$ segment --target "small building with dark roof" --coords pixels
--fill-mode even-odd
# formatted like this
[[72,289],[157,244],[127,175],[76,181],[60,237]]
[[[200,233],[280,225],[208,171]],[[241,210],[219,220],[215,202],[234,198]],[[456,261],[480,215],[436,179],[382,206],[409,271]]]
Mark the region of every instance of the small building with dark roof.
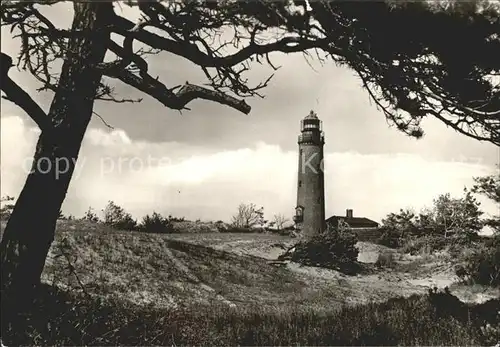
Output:
[[326,220],[326,224],[334,227],[338,227],[340,223],[344,222],[348,224],[350,228],[355,229],[369,229],[374,228],[374,229],[379,227],[379,223],[364,217],[353,217],[353,209],[346,209],[346,216],[332,216]]

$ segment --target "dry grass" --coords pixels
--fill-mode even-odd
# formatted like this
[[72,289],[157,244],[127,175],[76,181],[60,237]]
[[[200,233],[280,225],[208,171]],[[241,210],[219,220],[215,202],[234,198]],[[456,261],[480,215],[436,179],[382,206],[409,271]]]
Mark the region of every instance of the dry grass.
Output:
[[[312,286],[303,278],[288,270],[275,267],[260,257],[239,255],[188,242],[175,240],[178,236],[137,233],[138,232],[76,231],[69,232],[58,230],[43,273],[43,282],[62,288],[82,291],[81,282],[87,293],[96,296],[126,299],[135,304],[145,306],[153,303],[157,307],[172,308],[182,304],[203,304],[224,303],[228,305],[235,304],[239,306],[257,305],[262,306],[287,305],[306,306],[332,304],[340,301],[348,295],[349,288],[333,288],[323,284]],[[68,275],[67,269],[68,261],[66,257],[56,256],[62,251],[69,255],[69,260],[75,269],[75,274]]]
[[[290,305],[328,309],[344,304],[355,304],[373,301],[383,301],[395,296],[407,296],[426,292],[427,288],[435,283],[450,283],[454,281],[453,270],[443,256],[408,257],[395,253],[396,265],[393,269],[376,269],[373,265],[371,273],[360,276],[345,276],[337,271],[298,265],[291,263],[282,268],[273,267],[265,258],[274,258],[293,242],[292,238],[269,234],[236,234],[224,233],[202,234],[172,234],[164,235],[114,231],[86,222],[60,221],[43,275],[44,282],[64,288],[81,289],[75,274],[68,275],[66,257],[56,257],[62,244],[69,246],[66,251],[85,290],[93,295],[105,297],[116,296],[142,306],[153,304],[158,307],[170,308],[185,304],[207,304],[221,303],[238,306],[259,305],[263,306]],[[375,254],[389,250],[382,246],[359,242],[360,259],[364,258],[371,264]],[[467,299],[474,300],[474,295],[465,295]],[[438,281],[432,281],[438,271]],[[448,265],[448,272],[442,270]],[[490,293],[485,294],[490,297],[495,296]]]
[[8,345],[159,345],[178,346],[185,345],[222,346],[253,345],[257,346],[282,345],[473,345],[492,345],[499,337],[499,317],[495,316],[500,307],[500,300],[473,307],[467,307],[451,295],[437,294],[392,299],[385,303],[375,303],[353,307],[344,307],[326,312],[309,309],[301,309],[288,305],[271,307],[257,306],[230,308],[221,305],[180,307],[176,309],[139,308],[118,300],[93,300],[75,295],[68,295],[49,287],[41,291],[41,307],[25,316],[21,317],[10,326],[2,325],[2,340]]
[[[299,265],[292,263],[283,268],[272,267],[263,256],[294,241],[286,237],[262,234],[215,234],[161,235],[114,231],[89,222],[61,221],[43,275],[44,282],[51,285],[45,294],[45,307],[32,314],[31,326],[20,329],[18,335],[7,329],[13,345],[23,344],[52,345],[355,345],[465,345],[492,344],[499,331],[482,332],[483,323],[472,317],[462,303],[450,305],[462,308],[459,315],[449,312],[427,296],[414,296],[415,293],[426,294],[427,277],[449,267],[449,255],[407,257],[393,252],[395,264],[393,269],[373,269],[373,273],[361,276],[345,276],[336,271]],[[366,243],[358,243],[362,253],[368,251],[367,263],[372,263],[373,253],[386,249]],[[491,296],[475,287],[476,293],[470,294],[471,301],[480,296],[486,299]],[[67,273],[68,261],[75,267],[74,273]],[[465,287],[453,285],[453,294],[458,293]],[[395,296],[408,297],[388,300]],[[83,296],[83,289],[90,297]],[[68,256],[56,256],[62,252]]]

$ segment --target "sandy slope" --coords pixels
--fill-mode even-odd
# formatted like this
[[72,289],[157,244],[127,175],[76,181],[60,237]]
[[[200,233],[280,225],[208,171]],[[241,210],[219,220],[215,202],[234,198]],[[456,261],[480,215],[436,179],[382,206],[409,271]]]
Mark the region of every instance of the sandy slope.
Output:
[[[484,302],[491,298],[500,297],[500,291],[479,286],[474,287],[459,285],[453,270],[453,264],[449,256],[443,253],[430,256],[413,256],[396,253],[396,250],[380,245],[366,242],[358,242],[357,246],[359,250],[358,262],[375,264],[380,253],[392,253],[397,263],[395,270],[386,269],[373,274],[358,276],[346,276],[336,271],[312,267],[301,266],[294,263],[288,263],[285,268],[290,270],[299,278],[312,285],[337,286],[348,287],[352,295],[345,297],[345,302],[365,302],[371,300],[384,300],[389,297],[401,295],[406,296],[416,293],[423,293],[433,287],[443,288],[447,286],[453,289],[454,293],[465,302]],[[208,245],[213,248],[230,252],[240,255],[249,255],[269,259],[276,259],[284,250],[292,245],[296,240],[290,238],[264,234],[253,235],[237,234],[228,235],[218,234],[201,234],[197,235],[174,235],[170,237],[202,245]]]
[[[174,307],[181,304],[200,304],[217,303],[227,305],[293,305],[306,308],[314,307],[327,309],[344,304],[384,300],[396,296],[406,296],[416,293],[425,293],[429,287],[451,287],[453,293],[465,301],[481,302],[500,295],[500,291],[478,287],[467,287],[456,284],[452,264],[446,254],[423,257],[413,257],[397,254],[394,250],[378,245],[362,242],[357,245],[360,250],[358,261],[366,263],[374,263],[381,252],[393,252],[398,265],[394,270],[382,269],[368,275],[346,276],[336,271],[288,263],[283,268],[270,265],[269,259],[274,259],[293,243],[294,239],[275,235],[259,234],[188,234],[154,235],[130,232],[116,232],[93,224],[72,221],[59,223],[56,239],[51,249],[43,274],[43,280],[61,287],[81,290],[80,282],[90,295],[114,296],[142,305],[153,305],[161,307]],[[69,262],[75,269],[74,273],[67,270]],[[62,249],[67,256],[58,256]]]

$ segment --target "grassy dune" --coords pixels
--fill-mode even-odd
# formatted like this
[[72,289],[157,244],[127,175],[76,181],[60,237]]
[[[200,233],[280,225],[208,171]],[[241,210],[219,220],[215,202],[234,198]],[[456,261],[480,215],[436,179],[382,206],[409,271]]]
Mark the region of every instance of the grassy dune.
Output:
[[[96,224],[80,221],[60,221],[55,240],[46,263],[38,307],[9,326],[2,326],[2,339],[5,345],[31,344],[42,345],[264,345],[492,345],[500,340],[500,299],[495,299],[481,305],[468,305],[449,294],[427,294],[427,287],[412,283],[416,275],[421,280],[446,265],[442,257],[413,260],[403,259],[394,269],[378,269],[366,263],[366,273],[356,276],[346,276],[332,270],[304,267],[291,263],[284,267],[274,267],[265,256],[276,252],[277,244],[288,245],[292,240],[275,235],[245,234],[162,235],[115,231]],[[376,245],[360,244],[369,256],[376,249]]]
[[[270,265],[265,259],[253,256],[239,255],[205,246],[173,239],[165,235],[97,230],[69,231],[58,230],[43,273],[43,282],[62,288],[80,292],[84,291],[93,296],[124,299],[140,306],[154,305],[161,308],[174,308],[179,305],[220,303],[230,306],[241,306],[256,305],[260,306],[289,305],[310,307],[311,305],[326,306],[338,305],[349,293],[349,288],[335,287],[324,285],[313,285],[291,271]],[[74,267],[74,272],[67,272],[68,263]]]

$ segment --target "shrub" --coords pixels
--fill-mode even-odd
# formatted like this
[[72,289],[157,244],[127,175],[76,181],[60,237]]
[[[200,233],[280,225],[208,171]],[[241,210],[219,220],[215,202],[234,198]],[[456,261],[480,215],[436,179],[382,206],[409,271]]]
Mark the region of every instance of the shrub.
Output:
[[14,204],[7,204],[0,208],[0,220],[8,220],[10,217],[14,208]]
[[5,196],[5,197],[0,198],[0,202],[5,204],[0,208],[0,220],[7,220],[9,219],[11,215],[15,205],[10,203],[6,203],[14,200],[14,198],[9,196]]
[[108,204],[103,211],[104,215],[104,223],[116,229],[129,230],[137,230],[137,222],[132,218],[131,214],[126,212],[123,208],[117,205],[113,201],[109,201]]
[[412,233],[416,228],[416,217],[415,213],[411,210],[407,209],[400,209],[399,213],[390,213],[382,220],[382,224],[385,229],[391,231],[395,235],[397,234],[401,237],[405,236]]
[[[472,189],[472,192],[475,193],[481,194],[498,204],[500,204],[500,170],[496,170],[496,173],[491,175],[480,177],[474,177],[475,184]],[[500,233],[500,215],[496,215],[486,219],[484,224],[491,227],[495,232]],[[500,169],[500,165],[497,165],[498,169]]]
[[89,206],[88,210],[86,212],[82,218],[80,219],[85,220],[92,222],[96,222],[95,223],[99,222],[99,218],[95,212],[94,212],[93,208]]
[[479,209],[480,203],[475,199],[470,191],[464,189],[464,197],[454,198],[449,194],[442,194],[435,199],[432,208],[423,209],[418,215],[409,209],[401,209],[396,213],[389,213],[382,221],[382,228],[384,232],[380,239],[379,243],[391,247],[398,247],[402,245],[402,241],[417,237],[430,236],[445,236],[454,235],[462,239],[466,243],[472,242],[483,225],[479,218],[483,214]]
[[400,236],[400,232],[397,231],[391,228],[385,226],[380,228],[380,232],[381,234],[376,243],[386,246],[386,247],[395,248],[401,247],[403,243],[403,239]]
[[392,252],[384,252],[379,254],[376,262],[375,263],[376,266],[381,267],[392,268],[396,264],[395,261],[394,256]]
[[347,229],[328,229],[327,231],[300,242],[296,245],[294,250],[291,254],[291,260],[306,265],[316,266],[351,272],[357,266],[358,249],[356,248],[357,238],[353,232]]
[[169,215],[168,218],[171,222],[183,222],[185,221],[185,217],[175,217],[171,215]]
[[418,254],[428,254],[445,249],[447,245],[451,244],[454,241],[450,238],[446,238],[441,235],[428,235],[423,237],[413,238],[404,241],[404,245],[402,247],[402,251],[405,253],[409,253],[413,255]]
[[152,216],[148,215],[144,216],[139,226],[139,230],[143,232],[152,233],[169,233],[173,232],[173,227],[172,223],[169,219],[164,217],[160,213],[153,212]]
[[470,254],[466,257],[464,265],[456,269],[456,275],[463,281],[486,285],[500,286],[500,236],[496,235],[490,240],[481,245],[481,244]]
[[279,231],[279,234],[284,236],[288,236],[295,237],[297,236],[297,230],[295,226],[293,225],[291,225]]
[[63,220],[67,220],[68,218],[63,214],[62,210],[59,210],[58,219]]
[[226,232],[228,229],[228,225],[221,220],[219,220],[214,223],[214,224],[217,229],[218,232]]

